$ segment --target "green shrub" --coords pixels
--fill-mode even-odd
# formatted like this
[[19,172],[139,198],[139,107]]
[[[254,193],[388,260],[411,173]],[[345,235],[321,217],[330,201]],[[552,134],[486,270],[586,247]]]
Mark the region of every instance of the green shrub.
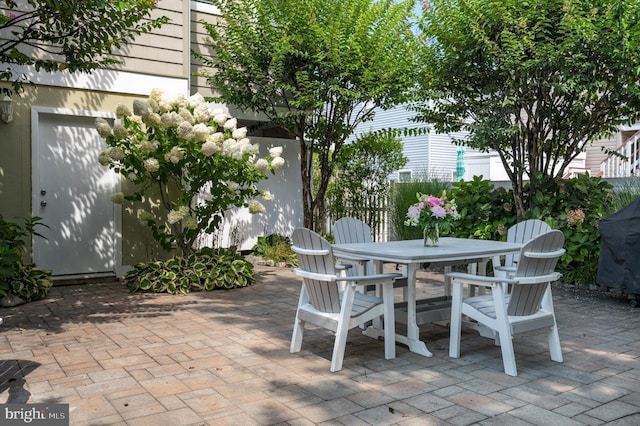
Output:
[[127,275],[125,281],[132,292],[143,291],[160,293],[165,292],[172,294],[185,294],[191,291],[209,291],[219,288],[232,289],[230,288],[250,286],[254,283],[253,265],[234,249],[217,248],[219,249],[204,248],[198,251],[193,252],[187,257],[177,257],[164,261],[154,261],[138,264]]
[[[490,182],[477,177],[471,181],[454,183],[450,194],[456,201],[461,217],[454,232],[454,236],[486,239],[505,240],[507,228],[520,221],[532,218],[544,220],[553,228],[562,231],[565,237],[565,253],[561,258],[556,269],[563,274],[563,282],[580,285],[596,284],[598,259],[600,250],[599,220],[607,214],[607,206],[616,198],[611,185],[599,178],[580,174],[576,178],[559,180],[538,177],[536,183],[536,191],[531,195],[531,199],[524,200],[526,205],[532,206],[523,217],[516,217],[513,201],[513,193],[502,188],[494,188]],[[529,192],[529,183],[525,187],[525,193]]]
[[257,242],[252,248],[253,254],[272,261],[276,264],[284,264],[287,266],[297,266],[297,257],[291,248],[291,239],[285,236],[276,234],[271,234],[267,236],[259,236]]
[[515,211],[512,194],[501,187],[495,188],[488,180],[484,180],[476,175],[471,181],[459,181],[452,184],[453,188],[449,193],[451,198],[455,200],[460,216],[453,233],[454,237],[483,239],[502,240],[506,239],[506,232],[509,227],[516,223]]
[[40,236],[34,229],[37,225],[46,226],[40,222],[40,217],[25,219],[23,225],[13,222],[7,222],[0,215],[0,296],[13,295],[19,296],[26,301],[31,301],[45,298],[52,284],[51,271],[38,269],[33,263],[24,263],[22,259],[25,249],[25,241],[33,235]]

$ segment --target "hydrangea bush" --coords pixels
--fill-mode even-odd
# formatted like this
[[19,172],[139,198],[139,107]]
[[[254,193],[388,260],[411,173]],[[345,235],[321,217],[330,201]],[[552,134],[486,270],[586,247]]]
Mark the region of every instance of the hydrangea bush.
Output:
[[116,121],[113,127],[103,118],[96,119],[97,130],[110,148],[99,155],[99,162],[127,178],[137,188],[131,194],[117,193],[112,196],[114,203],[141,201],[152,193],[158,193],[167,216],[161,217],[146,210],[137,210],[137,218],[151,228],[154,237],[164,249],[170,250],[175,243],[181,256],[187,256],[200,232],[214,233],[221,224],[226,210],[232,207],[248,207],[251,213],[261,213],[266,210],[260,200],[267,201],[272,199],[271,192],[258,190],[256,184],[284,165],[281,147],[271,147],[267,156],[259,158],[259,147],[248,140],[246,127],[238,128],[236,119],[219,109],[213,109],[199,93],[187,98],[181,95],[170,96],[155,88],[148,99],[133,101],[133,112],[126,105],[119,105],[116,110]]

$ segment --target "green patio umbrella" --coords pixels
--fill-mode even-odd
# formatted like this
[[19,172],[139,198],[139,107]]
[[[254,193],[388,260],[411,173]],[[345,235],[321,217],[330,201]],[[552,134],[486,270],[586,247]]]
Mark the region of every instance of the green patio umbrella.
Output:
[[456,173],[456,179],[459,181],[463,180],[464,178],[465,167],[464,162],[464,157],[465,147],[463,146],[458,146],[457,149]]

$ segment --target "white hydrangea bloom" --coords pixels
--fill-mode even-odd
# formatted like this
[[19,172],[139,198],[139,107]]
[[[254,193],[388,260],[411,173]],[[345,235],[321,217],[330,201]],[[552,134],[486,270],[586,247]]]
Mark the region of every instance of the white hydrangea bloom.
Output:
[[192,140],[190,139],[194,136],[193,134],[193,130],[192,126],[189,122],[185,120],[178,126],[177,130],[178,136],[186,140]]
[[147,101],[139,100],[134,100],[133,105],[133,113],[138,116],[142,116],[147,113],[152,111],[151,110]]
[[221,132],[216,132],[211,135],[211,140],[216,143],[219,144],[223,142],[225,138],[223,133]]
[[193,132],[193,139],[197,141],[204,142],[211,133],[211,128],[205,124],[203,123],[199,123],[195,125],[194,125],[192,130]]
[[271,191],[263,191],[261,195],[264,200],[267,201],[272,201],[273,199],[273,195],[269,192]]
[[218,152],[219,152],[220,149],[216,143],[210,140],[209,140],[202,145],[202,150],[205,156],[209,157],[210,156]]
[[281,168],[285,165],[285,160],[281,157],[277,157],[272,160],[271,165],[274,170],[277,170]]
[[233,139],[225,139],[222,144],[222,155],[226,156],[227,157],[231,157],[237,144],[237,141]]
[[193,95],[186,99],[185,104],[190,108],[195,109],[199,106],[205,103],[205,99],[204,98],[200,93],[197,93]]
[[133,172],[130,172],[127,176],[127,180],[133,182],[137,179],[137,175]]
[[110,124],[103,118],[96,118],[95,121],[96,128],[98,132],[101,137],[105,138],[111,135],[112,130]]
[[234,192],[238,190],[240,186],[239,185],[237,182],[229,181],[228,183],[227,181],[227,186],[230,191]]
[[150,127],[157,127],[161,126],[162,120],[161,122],[161,117],[158,113],[152,112],[148,112],[142,116],[142,119],[145,124]]
[[244,150],[253,156],[256,156],[259,152],[259,145],[257,144],[248,144],[248,146]]
[[200,123],[204,123],[208,122],[211,116],[208,106],[205,104],[199,104],[194,110],[193,115],[195,120]]
[[112,161],[108,151],[101,151],[98,158],[99,165],[100,163],[102,166],[106,166],[110,164],[111,162]]
[[267,160],[262,158],[261,158],[256,161],[254,166],[257,171],[261,173],[266,173],[268,170],[269,164]]
[[147,101],[151,110],[155,112],[160,111],[160,107],[158,102],[153,99],[148,99],[148,101]]
[[122,118],[131,116],[131,112],[129,108],[126,105],[122,104],[118,104],[116,108],[116,116],[118,119],[122,119]]
[[142,154],[149,154],[155,152],[159,146],[159,143],[156,141],[148,141],[144,140],[146,141],[142,141],[139,148]]
[[120,161],[121,160],[125,157],[125,153],[123,149],[119,147],[114,147],[109,150],[109,156],[112,160],[116,161]]
[[237,125],[237,119],[235,118],[231,118],[226,121],[225,122],[223,126],[225,130],[235,130]]
[[269,149],[269,155],[273,158],[279,157],[282,155],[283,149],[280,145],[279,147],[273,147]]
[[228,114],[224,113],[225,112],[221,112],[215,115],[214,116],[214,122],[219,125],[222,126],[223,126],[228,119],[229,118]]
[[150,100],[154,100],[156,103],[160,103],[163,97],[163,92],[162,90],[158,88],[153,88],[149,97]]
[[193,125],[195,123],[195,119],[191,112],[187,109],[185,108],[181,108],[179,112],[179,115],[186,121]]
[[128,137],[129,133],[127,129],[122,125],[122,124],[118,123],[114,125],[113,129],[113,133],[116,138],[121,139],[125,139]]
[[258,214],[263,213],[267,210],[266,209],[259,201],[255,200],[251,200],[249,203],[249,213],[254,214]]
[[246,138],[247,133],[247,129],[246,127],[242,127],[232,131],[232,137],[235,139],[240,140],[244,138]]
[[171,210],[167,215],[167,220],[169,223],[170,224],[174,224],[180,222],[182,219],[182,215],[178,212],[174,210]]
[[159,171],[160,165],[157,159],[153,158],[149,158],[144,161],[144,166],[147,171],[151,173]]
[[243,150],[241,145],[240,144],[236,144],[233,148],[231,154],[231,158],[235,159],[233,160],[241,161],[243,158]]

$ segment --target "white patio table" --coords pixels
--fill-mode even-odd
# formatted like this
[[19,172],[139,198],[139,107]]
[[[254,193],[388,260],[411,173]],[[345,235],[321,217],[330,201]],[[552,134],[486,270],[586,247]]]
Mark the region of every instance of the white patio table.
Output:
[[[439,239],[439,247],[425,247],[422,240],[414,240],[344,244],[333,244],[333,250],[336,257],[353,255],[370,258],[376,264],[376,272],[382,272],[383,263],[393,263],[406,265],[407,281],[407,301],[396,305],[396,321],[406,323],[407,332],[406,336],[396,334],[396,341],[407,345],[411,351],[429,357],[433,355],[427,348],[426,344],[419,339],[419,324],[444,320],[450,318],[450,297],[445,297],[425,300],[421,305],[425,307],[424,314],[417,315],[416,284],[416,274],[422,264],[432,264],[445,265],[479,263],[479,274],[485,275],[487,261],[493,257],[518,252],[523,244],[494,241],[445,237]],[[368,329],[365,333],[372,337],[377,337],[383,334],[377,330]]]

